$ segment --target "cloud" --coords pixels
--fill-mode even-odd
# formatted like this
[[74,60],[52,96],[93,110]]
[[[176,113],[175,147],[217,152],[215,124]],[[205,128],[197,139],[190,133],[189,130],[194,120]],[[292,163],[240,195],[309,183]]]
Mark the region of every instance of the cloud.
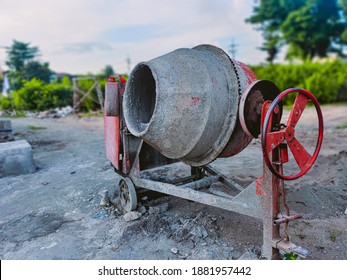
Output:
[[[198,44],[207,43],[214,44],[227,50],[232,37],[238,45],[237,58],[246,62],[261,62],[265,55],[255,48],[261,45],[262,40],[260,34],[253,30],[252,26],[245,24],[244,19],[250,15],[254,1],[250,0],[121,0],[114,1],[98,0],[47,0],[43,1],[39,0],[12,0],[1,3],[0,18],[0,45],[10,45],[14,39],[31,43],[35,46],[39,46],[42,54],[42,60],[49,61],[52,68],[58,71],[66,71],[83,73],[88,71],[97,72],[107,64],[111,64],[119,71],[126,71],[127,67],[126,61],[127,55],[131,56],[133,66],[140,61],[147,60],[181,47],[192,47]],[[0,61],[4,61],[4,56],[0,51]]]
[[74,54],[79,54],[101,52],[109,52],[115,49],[109,44],[101,42],[82,42],[80,43],[64,44],[56,46],[55,48],[57,48],[52,53],[57,54],[64,55],[69,53]]

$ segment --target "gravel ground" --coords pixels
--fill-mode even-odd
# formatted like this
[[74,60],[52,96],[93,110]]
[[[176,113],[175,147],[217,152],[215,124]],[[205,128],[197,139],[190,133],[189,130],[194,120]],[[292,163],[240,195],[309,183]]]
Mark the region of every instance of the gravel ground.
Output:
[[[124,216],[112,205],[100,206],[101,195],[105,189],[113,194],[120,178],[113,171],[105,156],[102,118],[85,118],[69,117],[62,119],[49,119],[27,118],[11,119],[16,139],[25,139],[32,145],[36,170],[34,174],[0,178],[0,259],[256,259],[260,258],[262,239],[262,221],[234,213],[178,198],[150,193],[140,199],[137,212]],[[335,106],[323,106],[325,125],[325,137],[320,156],[311,171],[300,179],[286,183],[288,201],[291,209],[302,214],[303,218],[290,224],[290,234],[293,242],[311,250],[310,259],[347,259],[347,223],[345,214],[347,201],[347,127],[347,113],[347,105]],[[231,158],[216,160],[212,165],[244,187],[261,175],[262,161],[260,144],[254,140],[243,152]],[[297,130],[305,147],[314,147],[316,133],[315,116],[313,108],[308,108],[300,124],[303,130]],[[34,130],[32,126],[44,128]],[[179,164],[177,170],[184,167]]]

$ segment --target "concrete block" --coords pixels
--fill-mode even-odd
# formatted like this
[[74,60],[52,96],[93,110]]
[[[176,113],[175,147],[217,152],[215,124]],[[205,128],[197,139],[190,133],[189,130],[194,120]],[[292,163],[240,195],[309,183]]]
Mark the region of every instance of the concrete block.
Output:
[[18,175],[22,174],[33,173],[35,169],[33,158],[31,145],[25,140],[19,140],[15,141],[0,143],[0,178],[8,175]]
[[12,140],[12,131],[11,120],[9,119],[0,119],[0,142],[8,142],[6,141]]

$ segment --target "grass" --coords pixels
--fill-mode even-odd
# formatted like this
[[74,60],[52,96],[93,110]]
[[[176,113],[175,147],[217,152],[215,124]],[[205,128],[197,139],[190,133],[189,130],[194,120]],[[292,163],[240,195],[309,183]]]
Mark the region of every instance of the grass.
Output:
[[336,107],[341,106],[347,106],[347,102],[343,101],[342,102],[326,103],[320,105],[321,107],[332,106]]
[[[336,102],[334,103],[328,103],[320,104],[320,107],[336,107],[347,106],[347,102]],[[291,104],[287,104],[283,105],[283,109],[289,111],[292,109],[293,105],[292,102]],[[307,105],[307,107],[312,107],[314,106],[312,102],[309,102]]]
[[27,128],[31,130],[43,130],[48,128],[41,126],[37,126],[29,125]]
[[94,117],[103,117],[104,115],[102,111],[98,111],[96,112],[90,111],[92,112],[78,113],[77,116],[79,118]]
[[305,220],[301,220],[300,222],[307,226],[313,227],[311,226],[313,225],[309,224],[311,223]]
[[14,136],[23,137],[23,139],[26,135],[26,133],[22,132],[16,132],[15,131]]
[[284,259],[287,260],[297,260],[299,256],[296,254],[292,252],[284,254]]
[[331,241],[335,242],[337,238],[337,236],[338,236],[340,232],[337,230],[332,229],[332,230],[329,231],[329,237]]
[[13,114],[3,116],[5,117],[10,118],[22,118],[26,117],[26,116],[25,112],[21,111],[14,111]]
[[336,126],[337,129],[346,129],[347,128],[347,124],[343,124],[343,125]]
[[335,242],[337,238],[338,232],[334,231],[336,230],[332,230],[328,233],[331,234],[329,236],[331,240],[331,241]]

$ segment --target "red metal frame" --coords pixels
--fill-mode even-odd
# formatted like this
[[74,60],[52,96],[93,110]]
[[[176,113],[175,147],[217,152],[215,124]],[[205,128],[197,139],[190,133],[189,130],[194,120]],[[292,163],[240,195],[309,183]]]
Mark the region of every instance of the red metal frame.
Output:
[[[314,95],[305,89],[292,88],[286,90],[279,94],[275,100],[271,104],[266,114],[263,125],[261,137],[263,154],[264,160],[267,166],[272,173],[279,178],[285,180],[294,180],[306,174],[315,161],[319,153],[323,139],[323,119],[321,110],[318,102]],[[301,116],[309,100],[311,100],[315,106],[318,117],[318,123],[319,125],[317,143],[314,153],[311,156],[295,137],[295,127]],[[300,169],[300,170],[297,174],[289,175],[290,176],[284,175],[277,171],[275,169],[269,158],[269,153],[283,143],[287,144],[293,155]],[[298,94],[295,100],[286,126],[278,131],[272,131],[269,128],[274,110],[281,100],[282,100],[286,95],[297,92]]]
[[[291,215],[286,199],[284,184],[284,179],[276,175],[283,173],[283,164],[288,162],[288,156],[287,145],[283,143],[282,139],[277,136],[276,132],[270,132],[280,124],[281,114],[277,102],[266,101],[262,106],[261,123],[262,136],[272,137],[272,143],[276,144],[270,147],[270,152],[266,155],[275,173],[269,169],[265,156],[263,162],[263,173],[260,179],[256,180],[256,192],[261,198],[263,229],[263,242],[262,255],[268,259],[281,259],[280,250],[286,253],[292,252],[302,257],[306,257],[310,252],[306,249],[292,243],[288,234],[288,222],[301,218],[301,215]],[[285,214],[281,214],[281,210],[285,210]],[[263,147],[268,148],[266,142]],[[282,203],[283,208],[281,208],[281,199]],[[291,123],[294,120],[290,118]],[[269,115],[270,109],[272,113]]]
[[[274,240],[280,240],[280,225],[274,225],[274,221],[280,211],[280,179],[273,174],[267,167],[264,159],[263,164],[263,172],[262,176],[261,185],[259,186],[261,197],[262,214],[263,214],[262,221],[263,219],[263,243],[262,254],[268,259],[281,259],[279,252],[273,245]],[[265,116],[272,104],[271,101],[265,101],[262,107],[261,124],[262,128],[264,122]],[[277,148],[272,150],[271,155],[271,162],[277,161],[279,156],[278,150]],[[271,125],[273,122],[273,117],[278,124],[280,116],[271,114],[269,117]],[[279,164],[273,168],[280,169]],[[271,131],[271,126],[266,129]]]
[[[138,188],[142,188],[180,197],[250,216],[262,219],[263,223],[263,255],[269,259],[281,259],[279,249],[288,252],[297,252],[301,247],[290,242],[286,235],[286,229],[288,222],[301,217],[297,215],[290,216],[289,209],[285,215],[281,214],[281,199],[284,195],[282,188],[284,189],[283,180],[289,176],[282,176],[283,164],[288,161],[287,145],[283,142],[294,142],[288,145],[291,150],[295,145],[294,129],[309,99],[313,101],[316,107],[319,121],[319,135],[315,152],[309,159],[304,153],[294,155],[301,170],[294,179],[306,173],[308,163],[313,163],[318,154],[321,145],[323,132],[323,123],[319,104],[311,93],[301,89],[290,89],[281,93],[273,102],[267,100],[263,105],[261,119],[262,142],[264,157],[262,176],[257,180],[253,187],[242,188],[207,166],[201,167],[209,174],[192,182],[181,181],[183,185],[176,185],[140,178],[139,173],[139,155],[142,143],[138,147],[131,171],[129,152],[129,134],[123,119],[122,108],[122,98],[125,87],[125,81],[117,82],[114,78],[110,78],[106,84],[104,126],[106,153],[107,157],[115,168],[118,173],[128,180],[127,185],[133,185]],[[300,92],[295,101],[286,128],[278,131],[273,131],[273,127],[278,127],[282,113],[277,106],[284,96],[293,92]],[[200,188],[210,185],[214,181],[219,181],[240,191],[238,195],[232,198],[220,196],[199,191]],[[284,237],[281,237],[280,230],[283,223],[285,227]],[[136,198],[136,193],[132,193],[133,198]],[[259,201],[262,208],[257,208],[256,204],[260,206]]]
[[121,132],[123,127],[122,120],[121,100],[124,93],[125,87],[125,81],[122,77],[118,83],[114,77],[110,77],[107,82],[105,86],[105,101],[104,124],[104,135],[107,159],[110,161],[117,170],[121,170],[124,168],[122,165],[124,155],[122,153],[122,145]]

